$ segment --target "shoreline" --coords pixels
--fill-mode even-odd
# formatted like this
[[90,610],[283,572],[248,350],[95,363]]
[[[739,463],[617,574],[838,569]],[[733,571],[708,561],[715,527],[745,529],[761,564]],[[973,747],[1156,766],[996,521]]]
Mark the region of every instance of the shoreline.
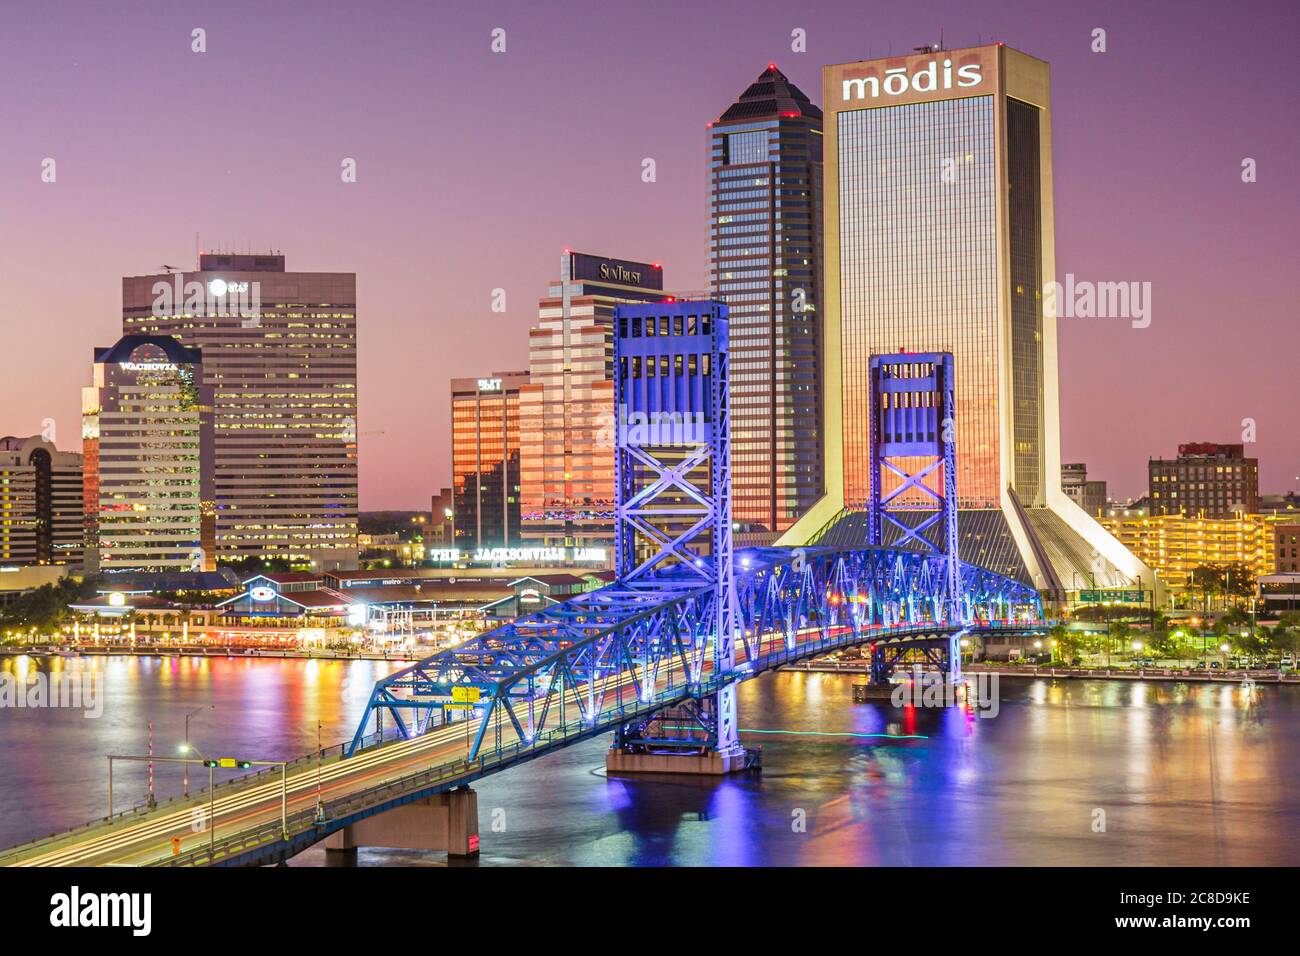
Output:
[[[0,646],[0,657],[30,656],[35,657],[110,657],[115,656],[268,659],[335,660],[363,660],[405,662],[415,662],[428,654],[414,655],[369,651],[341,652],[327,649],[261,648],[232,645],[191,645],[183,646],[138,644],[134,646],[81,645],[69,647],[54,645],[42,645],[30,647]],[[427,653],[435,653],[437,649],[427,649]]]
[[[1165,668],[1141,668],[1132,670],[1096,668],[1053,667],[1040,665],[1003,665],[969,664],[962,667],[965,674],[993,673],[1001,677],[1049,677],[1055,679],[1079,679],[1239,684],[1247,678],[1257,683],[1288,685],[1300,685],[1300,673],[1285,673],[1275,670],[1254,670],[1200,671],[1193,669]],[[782,667],[781,671],[869,676],[870,669],[866,664],[849,664],[813,661]]]

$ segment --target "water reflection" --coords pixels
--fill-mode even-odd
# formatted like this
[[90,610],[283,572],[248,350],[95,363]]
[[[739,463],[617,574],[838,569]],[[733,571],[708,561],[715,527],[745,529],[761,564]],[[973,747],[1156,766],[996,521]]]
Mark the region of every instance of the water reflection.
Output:
[[[484,864],[679,865],[1251,864],[1296,865],[1300,854],[1287,836],[1300,821],[1300,799],[1290,785],[1300,770],[1300,688],[1002,678],[996,718],[968,706],[894,709],[885,703],[853,703],[848,676],[791,673],[768,675],[743,685],[738,693],[744,741],[764,751],[764,773],[709,781],[690,778],[607,778],[603,769],[604,740],[591,741],[478,783]],[[5,772],[0,775],[0,845],[61,829],[104,813],[106,753],[144,753],[151,719],[157,754],[172,753],[184,735],[184,714],[203,709],[191,722],[191,737],[202,750],[261,759],[289,759],[313,748],[319,719],[328,743],[350,738],[375,678],[399,666],[385,662],[113,657],[0,659],[0,672],[99,675],[107,702],[99,720],[66,710],[0,709],[0,736]],[[363,850],[360,862],[443,865],[438,855]],[[120,801],[144,796],[144,769],[123,768],[114,785]],[[179,791],[180,768],[156,767],[160,797]],[[297,865],[323,863],[323,851],[308,851]],[[1105,811],[1106,831],[1093,832],[1097,810]]]

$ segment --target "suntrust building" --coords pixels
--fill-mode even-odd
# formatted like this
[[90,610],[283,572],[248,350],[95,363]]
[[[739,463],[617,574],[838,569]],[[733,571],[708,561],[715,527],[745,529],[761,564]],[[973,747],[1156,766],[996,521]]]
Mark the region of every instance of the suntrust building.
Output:
[[870,355],[900,352],[952,352],[955,356],[957,477],[961,558],[1009,575],[1060,597],[1084,587],[1154,582],[1152,573],[1061,491],[1055,316],[1044,315],[1042,289],[1054,275],[1050,85],[1048,64],[1000,44],[827,66],[824,71],[825,158],[824,443],[827,495],[782,539],[786,542],[860,543],[871,492],[869,429],[871,410]]

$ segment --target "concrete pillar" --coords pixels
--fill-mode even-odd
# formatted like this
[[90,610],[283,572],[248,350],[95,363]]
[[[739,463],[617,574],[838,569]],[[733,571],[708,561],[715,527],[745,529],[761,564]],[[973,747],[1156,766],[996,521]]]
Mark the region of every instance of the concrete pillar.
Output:
[[449,857],[477,857],[479,853],[479,844],[477,794],[472,788],[464,787],[447,793],[448,803],[448,841],[447,850]]
[[351,826],[347,826],[328,835],[325,840],[326,865],[330,867],[355,867],[357,863],[357,849]]
[[357,848],[361,846],[438,851],[446,851],[450,857],[471,858],[479,854],[477,795],[473,788],[464,787],[396,807],[384,813],[360,820],[329,835],[324,839],[328,864],[338,866],[355,865]]
[[758,752],[742,748],[724,753],[711,749],[701,753],[630,753],[614,746],[606,752],[606,767],[608,773],[624,774],[633,773],[656,773],[702,775],[723,775],[758,767]]

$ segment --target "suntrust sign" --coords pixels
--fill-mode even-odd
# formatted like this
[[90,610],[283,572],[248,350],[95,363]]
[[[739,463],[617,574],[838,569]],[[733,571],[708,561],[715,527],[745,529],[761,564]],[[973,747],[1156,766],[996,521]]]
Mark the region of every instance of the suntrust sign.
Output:
[[970,63],[955,67],[950,59],[931,61],[915,68],[899,67],[885,69],[882,76],[874,75],[842,79],[842,100],[848,101],[900,96],[910,91],[922,94],[980,86],[984,79],[982,64]]

